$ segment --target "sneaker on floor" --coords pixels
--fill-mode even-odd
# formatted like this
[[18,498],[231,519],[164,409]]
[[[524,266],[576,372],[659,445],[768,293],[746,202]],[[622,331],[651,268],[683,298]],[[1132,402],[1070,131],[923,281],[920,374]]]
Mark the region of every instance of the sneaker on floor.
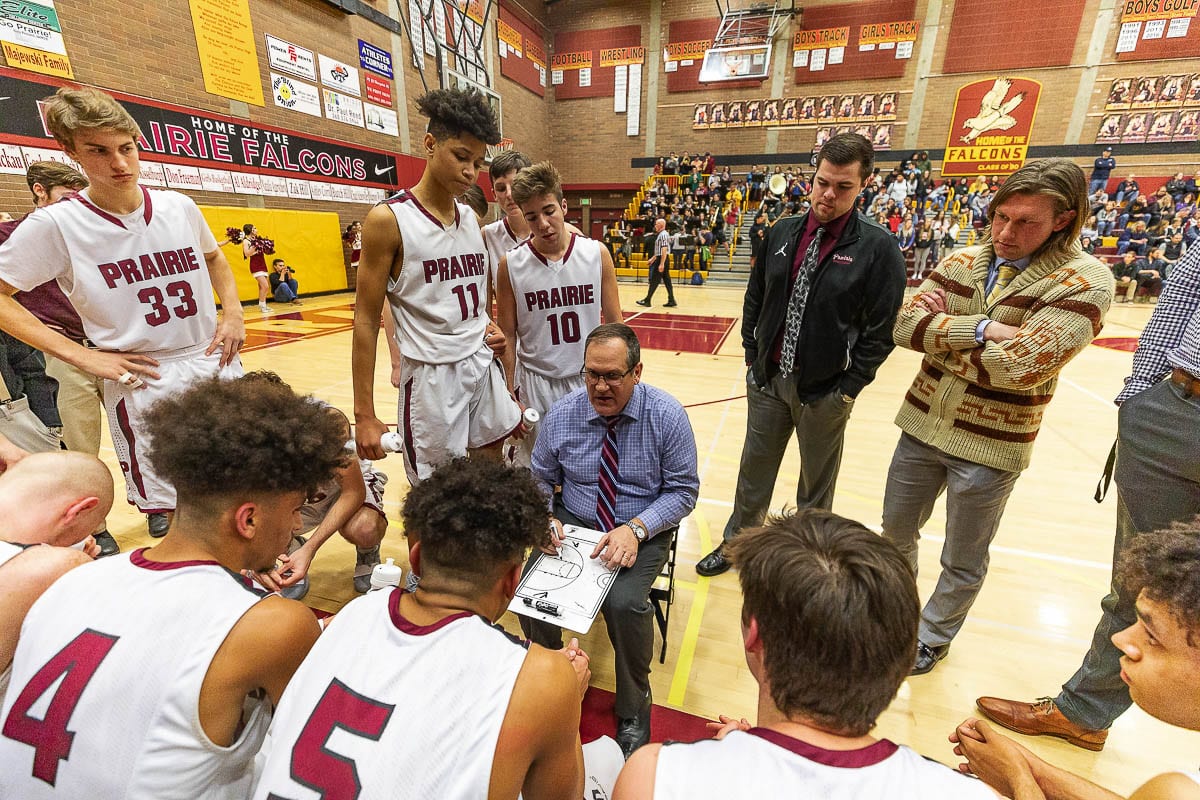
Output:
[[645,299],[637,300],[636,299],[635,303],[640,306],[648,307],[651,305],[650,301]]
[[265,315],[268,315],[272,313],[271,309],[268,307],[266,303],[259,303],[259,312]]
[[[300,600],[304,598],[308,592],[310,583],[307,575],[295,584],[284,588],[280,590],[280,595],[288,599],[295,600]],[[289,546],[288,551],[289,554],[293,553],[306,543],[306,539],[300,536],[294,536]]]
[[353,580],[354,590],[360,594],[366,593],[371,587],[370,583],[372,571],[380,562],[380,548],[377,544],[375,547],[367,549],[356,548],[357,552],[357,557]]
[[109,532],[105,529],[97,533],[93,534],[93,539],[100,549],[97,559],[117,554],[120,552],[119,546]]
[[147,527],[150,536],[154,538],[160,538],[166,535],[168,531],[170,523],[166,513],[152,513],[147,516]]

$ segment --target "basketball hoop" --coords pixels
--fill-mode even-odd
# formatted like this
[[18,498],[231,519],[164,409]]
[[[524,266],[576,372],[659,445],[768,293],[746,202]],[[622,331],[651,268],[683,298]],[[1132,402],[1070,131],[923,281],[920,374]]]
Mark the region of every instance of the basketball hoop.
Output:
[[514,140],[507,138],[503,138],[495,145],[488,145],[486,151],[486,161],[489,165],[501,152],[511,151],[514,147]]

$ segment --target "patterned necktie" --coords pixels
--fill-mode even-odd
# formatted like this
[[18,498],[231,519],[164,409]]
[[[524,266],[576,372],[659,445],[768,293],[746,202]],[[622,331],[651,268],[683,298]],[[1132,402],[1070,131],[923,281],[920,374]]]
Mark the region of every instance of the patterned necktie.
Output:
[[1016,266],[1008,262],[1001,262],[999,265],[998,275],[996,281],[987,297],[987,302],[989,305],[996,301],[1007,286],[1019,272]]
[[825,231],[823,227],[818,227],[805,253],[803,261],[797,275],[790,298],[786,319],[785,334],[783,339],[780,366],[782,372],[785,376],[794,370],[799,339],[809,291],[811,274],[817,266],[820,244]]
[[603,531],[613,530],[616,526],[616,508],[618,456],[616,442],[616,426],[621,417],[615,416],[607,419],[607,429],[601,453],[597,497],[597,519]]

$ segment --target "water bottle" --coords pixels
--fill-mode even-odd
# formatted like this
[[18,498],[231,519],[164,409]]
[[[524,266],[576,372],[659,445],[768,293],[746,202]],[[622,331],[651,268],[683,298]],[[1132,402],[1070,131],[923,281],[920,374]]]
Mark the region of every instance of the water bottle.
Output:
[[389,557],[385,563],[377,564],[372,571],[370,580],[371,592],[387,588],[399,587],[403,574],[403,569],[394,563],[394,559]]
[[526,408],[523,412],[522,416],[526,429],[531,432],[540,420],[540,412],[533,408]]
[[397,432],[386,432],[381,436],[380,443],[381,448],[386,452],[401,452],[403,448],[403,437]]

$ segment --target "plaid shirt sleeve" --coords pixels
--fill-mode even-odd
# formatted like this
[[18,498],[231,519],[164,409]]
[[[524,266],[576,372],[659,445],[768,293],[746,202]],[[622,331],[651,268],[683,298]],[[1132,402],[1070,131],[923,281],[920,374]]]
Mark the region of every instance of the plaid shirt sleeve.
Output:
[[[1161,380],[1171,369],[1169,355],[1174,359],[1187,358],[1189,354],[1178,352],[1183,342],[1200,338],[1200,246],[1190,250],[1175,266],[1149,321],[1141,334],[1133,360],[1133,370],[1123,389],[1115,400],[1118,405]],[[1200,368],[1200,355],[1193,340],[1189,359]]]

